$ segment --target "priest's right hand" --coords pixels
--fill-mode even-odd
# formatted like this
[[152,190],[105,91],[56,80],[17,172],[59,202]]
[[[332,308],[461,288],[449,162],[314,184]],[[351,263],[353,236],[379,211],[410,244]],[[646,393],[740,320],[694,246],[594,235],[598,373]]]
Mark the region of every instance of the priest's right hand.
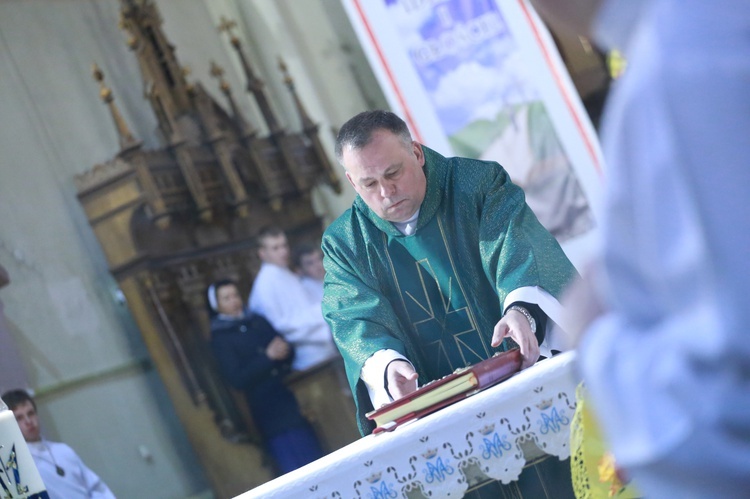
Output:
[[290,352],[290,347],[288,343],[280,336],[275,336],[268,345],[265,352],[268,358],[272,360],[284,360],[289,356]]
[[394,401],[399,399],[413,392],[417,389],[417,381],[418,375],[410,363],[403,360],[395,360],[390,363],[386,370],[386,378],[387,382],[386,389],[392,397]]
[[495,326],[491,343],[491,347],[498,347],[501,343],[504,337],[511,337],[519,346],[522,357],[522,362],[521,369],[526,369],[535,363],[538,359],[540,354],[539,345],[535,334],[531,331],[531,327],[528,319],[520,311],[510,309]]

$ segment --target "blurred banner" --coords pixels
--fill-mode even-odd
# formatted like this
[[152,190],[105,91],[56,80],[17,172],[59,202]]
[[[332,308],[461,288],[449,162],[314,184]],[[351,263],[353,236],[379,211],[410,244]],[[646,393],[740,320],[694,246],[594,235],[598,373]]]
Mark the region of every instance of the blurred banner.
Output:
[[503,165],[513,180],[525,190],[528,203],[542,223],[560,242],[574,264],[579,265],[591,254],[596,236],[594,210],[599,199],[604,165],[597,137],[548,31],[528,2],[518,0],[342,0],[391,108],[407,122],[416,140],[448,156],[456,155],[496,161]]

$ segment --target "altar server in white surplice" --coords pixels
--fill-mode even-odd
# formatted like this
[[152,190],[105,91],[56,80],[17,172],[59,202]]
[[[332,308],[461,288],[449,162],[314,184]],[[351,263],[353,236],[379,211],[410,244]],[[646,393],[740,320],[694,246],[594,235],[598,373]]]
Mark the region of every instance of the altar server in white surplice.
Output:
[[[602,131],[604,152],[608,163],[605,214],[603,219],[604,249],[595,295],[604,298],[604,313],[592,321],[580,344],[580,364],[594,408],[619,465],[632,477],[646,498],[750,498],[750,207],[748,190],[750,186],[750,3],[746,0],[567,0],[534,0],[552,10],[599,3],[593,16],[595,34],[602,43],[622,49],[629,63],[606,107]],[[571,22],[587,17],[568,9]]]
[[300,277],[289,269],[290,252],[286,236],[282,230],[271,226],[260,231],[257,238],[258,244],[258,254],[262,263],[258,274],[254,282],[248,303],[249,310],[263,316],[269,321],[276,331],[294,346],[295,356],[292,365],[293,370],[304,370],[339,354],[334,344],[329,327],[323,318],[320,301],[315,301],[304,287]]
[[115,497],[105,483],[90,469],[83,462],[73,449],[64,443],[50,441],[42,438],[34,399],[25,390],[12,390],[2,394],[2,399],[13,412],[49,495],[50,499],[114,499]]

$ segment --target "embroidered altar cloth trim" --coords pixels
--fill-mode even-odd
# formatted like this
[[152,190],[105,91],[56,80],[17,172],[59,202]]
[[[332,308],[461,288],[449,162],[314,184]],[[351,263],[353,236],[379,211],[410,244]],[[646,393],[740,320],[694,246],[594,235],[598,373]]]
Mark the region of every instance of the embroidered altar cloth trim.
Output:
[[529,456],[525,456],[522,448],[534,444],[543,453],[562,459],[570,457],[569,430],[575,407],[575,390],[578,383],[574,368],[575,352],[566,352],[555,357],[541,361],[504,382],[421,419],[397,428],[394,432],[367,436],[314,462],[240,495],[236,499],[267,498],[349,498],[354,497],[395,499],[405,497],[417,488],[430,498],[462,497],[470,485],[464,472],[469,468],[477,468],[488,477],[506,483],[517,480]]

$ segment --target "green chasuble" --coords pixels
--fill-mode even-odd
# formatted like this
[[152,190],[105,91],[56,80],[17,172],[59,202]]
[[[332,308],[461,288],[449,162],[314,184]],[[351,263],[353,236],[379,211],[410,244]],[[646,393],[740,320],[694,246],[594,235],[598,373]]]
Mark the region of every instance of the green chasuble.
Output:
[[421,384],[444,376],[456,369],[488,358],[496,351],[490,345],[494,327],[502,316],[505,297],[516,288],[536,285],[557,298],[576,272],[555,239],[543,228],[525,202],[523,191],[511,182],[505,170],[498,163],[459,158],[446,158],[423,146],[427,182],[426,195],[420,209],[415,233],[405,237],[390,222],[380,219],[358,196],[353,205],[326,230],[322,241],[326,272],[323,311],[345,361],[348,379],[355,397],[358,423],[364,435],[375,427],[364,416],[372,407],[365,385],[360,379],[360,371],[365,361],[379,349],[397,350],[414,364]]

